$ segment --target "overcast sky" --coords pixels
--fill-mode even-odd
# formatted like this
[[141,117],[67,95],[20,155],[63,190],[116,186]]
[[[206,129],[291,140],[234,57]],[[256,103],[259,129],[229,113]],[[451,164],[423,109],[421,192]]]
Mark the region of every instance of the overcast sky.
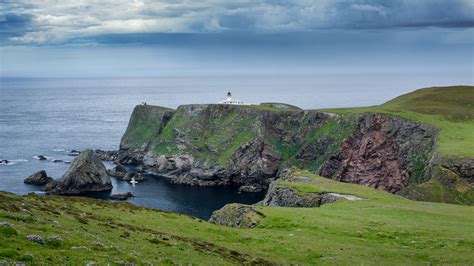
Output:
[[459,77],[459,83],[473,83],[474,31],[474,0],[328,0],[234,1],[206,0],[157,1],[137,0],[133,1],[53,0],[10,1],[0,0],[0,76],[5,77],[24,76],[39,77],[124,76],[158,76],[162,75],[234,73],[307,74],[343,73],[350,74],[405,73],[431,75],[451,75]]

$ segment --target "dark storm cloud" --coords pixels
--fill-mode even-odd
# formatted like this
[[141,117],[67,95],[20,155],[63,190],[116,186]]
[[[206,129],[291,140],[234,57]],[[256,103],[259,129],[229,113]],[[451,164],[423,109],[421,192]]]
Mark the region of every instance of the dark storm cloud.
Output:
[[131,42],[157,42],[159,38],[166,38],[166,34],[197,34],[244,33],[254,34],[304,32],[332,29],[346,30],[359,29],[426,28],[432,27],[451,28],[474,28],[474,1],[470,0],[314,0],[285,0],[275,1],[265,0],[259,1],[241,0],[232,2],[213,0],[196,1],[190,0],[177,1],[165,0],[161,1],[141,0],[130,1],[122,0],[117,1],[107,0],[102,1],[82,0],[69,1],[47,0],[24,0],[22,1],[0,1],[0,35],[4,38],[3,44],[13,45],[18,44],[59,44],[99,40],[103,42],[130,42],[125,36],[136,39]]

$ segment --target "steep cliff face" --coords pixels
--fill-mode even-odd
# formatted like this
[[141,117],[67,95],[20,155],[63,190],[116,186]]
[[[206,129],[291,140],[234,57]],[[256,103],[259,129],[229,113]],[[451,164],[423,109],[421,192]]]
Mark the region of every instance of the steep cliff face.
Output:
[[429,182],[436,167],[441,166],[451,170],[472,185],[473,165],[469,160],[441,160],[435,151],[439,130],[435,127],[386,114],[368,113],[339,115],[310,110],[275,108],[274,104],[261,106],[208,105],[184,105],[174,110],[153,106],[137,106],[132,114],[131,121],[121,143],[121,150],[118,156],[118,163],[137,165],[140,171],[158,174],[178,183],[207,186],[236,184],[256,191],[268,188],[269,184],[279,176],[282,169],[296,167],[318,173],[322,176],[344,182],[363,184],[416,199],[426,199],[424,190],[418,185]]
[[437,129],[429,126],[379,114],[366,114],[360,118],[357,129],[343,142],[338,153],[332,156],[323,166],[320,172],[322,176],[329,177],[339,181],[363,184],[395,193],[406,187],[410,182],[421,183],[429,179],[430,160],[434,151]]
[[191,105],[179,106],[176,111],[152,106],[137,106],[132,115],[130,124],[122,140],[119,161],[125,164],[139,162],[144,171],[150,171],[168,177],[174,182],[198,185],[219,185],[226,184],[255,185],[259,188],[266,188],[269,182],[275,178],[282,167],[297,166],[315,171],[337,150],[341,143],[354,129],[358,119],[350,119],[314,111],[306,111],[295,109],[276,108],[272,106]]
[[120,150],[137,150],[142,151],[146,150],[150,141],[160,134],[164,126],[171,118],[174,113],[174,110],[158,106],[144,105],[137,105],[135,108],[131,117],[126,131],[122,138],[120,145]]

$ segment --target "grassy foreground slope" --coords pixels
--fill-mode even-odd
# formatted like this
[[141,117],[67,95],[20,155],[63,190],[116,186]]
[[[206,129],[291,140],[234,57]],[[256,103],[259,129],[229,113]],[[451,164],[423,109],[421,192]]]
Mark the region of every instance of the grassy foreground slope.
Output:
[[444,157],[459,157],[474,158],[474,86],[453,86],[451,87],[437,87],[420,89],[413,92],[398,97],[383,104],[378,106],[357,108],[327,109],[325,111],[343,114],[358,114],[368,112],[373,112],[390,114],[432,125],[441,129],[438,144],[438,154]]
[[[317,208],[253,207],[265,215],[256,229],[231,228],[210,224],[192,217],[143,208],[124,203],[114,203],[86,198],[50,196],[18,196],[0,192],[0,222],[9,222],[13,227],[0,227],[0,261],[22,261],[34,263],[64,263],[75,264],[88,262],[125,264],[130,262],[145,263],[243,264],[247,263],[350,264],[378,264],[443,263],[474,264],[474,207],[436,203],[410,201],[401,197],[360,185],[341,183],[303,172],[293,171],[294,176],[305,176],[311,180],[305,183],[287,182],[288,186],[294,187],[301,193],[328,191],[355,195],[367,199],[355,202],[343,200]],[[44,236],[46,244],[39,244],[26,239],[31,234]]]

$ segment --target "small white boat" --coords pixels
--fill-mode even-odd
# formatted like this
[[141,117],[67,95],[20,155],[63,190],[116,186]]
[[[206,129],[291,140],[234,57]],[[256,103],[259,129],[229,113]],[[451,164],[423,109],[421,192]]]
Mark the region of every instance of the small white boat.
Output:
[[134,188],[135,186],[135,184],[139,183],[134,179],[136,178],[132,177],[132,180],[129,182],[131,183]]

